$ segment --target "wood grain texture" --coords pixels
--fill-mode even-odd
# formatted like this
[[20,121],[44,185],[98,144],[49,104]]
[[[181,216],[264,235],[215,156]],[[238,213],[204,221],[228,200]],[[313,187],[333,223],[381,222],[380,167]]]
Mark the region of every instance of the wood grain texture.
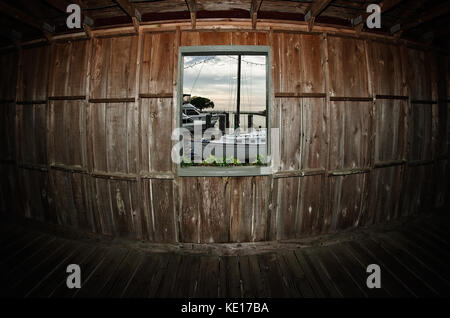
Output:
[[135,97],[135,79],[137,52],[137,36],[127,36],[125,37],[94,39],[94,58],[91,71],[91,98],[128,98]]
[[330,130],[331,141],[329,169],[358,168],[365,168],[368,164],[368,149],[369,110],[370,104],[366,102],[331,102],[331,110],[330,119],[331,123]]
[[403,159],[406,149],[407,144],[406,135],[406,126],[405,117],[407,110],[407,104],[405,101],[397,100],[377,100],[375,105],[376,109],[375,128],[375,145],[374,149],[375,153],[373,154],[375,162],[391,161]]
[[407,51],[407,63],[408,67],[407,72],[407,79],[409,84],[410,92],[409,92],[411,100],[424,100],[428,101],[433,99],[432,93],[431,66],[430,55],[424,51],[410,48]]
[[172,92],[172,88],[174,60],[166,57],[174,56],[175,32],[165,32],[163,33],[152,33],[144,34],[143,38],[142,53],[140,88],[140,94],[168,94]]
[[88,52],[89,46],[89,41],[85,40],[66,43],[55,43],[52,47],[52,58],[51,65],[52,69],[49,92],[49,96],[58,96],[62,97],[67,96],[77,96],[84,95],[86,90],[86,80]]
[[400,48],[395,45],[373,41],[370,46],[371,62],[371,67],[374,74],[374,78],[375,94],[380,95],[395,95],[402,96],[406,95],[406,83],[403,82],[403,73]]
[[367,71],[367,62],[365,50],[364,41],[355,39],[329,36],[328,41],[328,61],[331,77],[331,81],[328,88],[330,96],[349,97],[370,97],[371,94]]
[[[218,243],[292,239],[351,228],[361,225],[389,222],[395,218],[418,213],[436,206],[444,206],[448,198],[448,155],[450,138],[449,58],[441,53],[376,40],[275,30],[180,30],[155,28],[152,32],[131,35],[100,37],[67,42],[57,41],[45,46],[25,47],[17,51],[5,51],[0,54],[0,115],[2,122],[0,141],[2,178],[0,190],[0,209],[26,217],[108,235],[158,242]],[[255,177],[178,177],[171,159],[171,133],[176,124],[177,60],[179,46],[220,45],[269,45],[271,49],[270,126],[279,128],[280,164],[274,166],[275,175]],[[223,292],[238,293],[236,286],[227,287]],[[237,265],[226,263],[225,275]],[[264,264],[274,264],[273,258],[263,259]],[[271,272],[262,270],[261,277]],[[187,272],[181,276],[192,279]]]
[[0,100],[15,100],[16,96],[16,87],[18,72],[18,61],[19,57],[16,51],[10,51],[0,55],[0,66],[3,75],[0,79]]
[[327,211],[323,224],[325,232],[341,230],[358,226],[365,212],[366,207],[363,201],[364,184],[368,175],[364,174],[355,174],[352,175],[332,177],[328,178],[330,192],[328,200],[331,202],[329,211]]
[[17,159],[23,162],[34,164],[47,164],[47,154],[46,150],[47,140],[46,132],[47,128],[46,115],[46,110],[47,106],[44,104],[31,104],[27,105],[16,105],[16,121],[15,126],[17,145],[16,143]]
[[173,114],[172,99],[166,98],[141,99],[141,102],[141,151],[141,171],[150,172],[168,172],[172,170],[171,152],[172,148],[172,142],[171,138],[172,132],[172,119],[175,115]]
[[321,49],[321,41],[319,35],[313,35],[289,33],[280,33],[276,32],[272,40],[271,46],[273,57],[273,62],[276,67],[273,70],[273,83],[275,92],[286,93],[324,93],[324,78],[322,70]]
[[409,126],[409,132],[410,148],[408,154],[408,159],[412,161],[417,160],[427,160],[431,159],[432,155],[431,151],[432,149],[432,109],[431,105],[423,104],[411,104],[411,110]]
[[44,46],[40,47],[23,49],[21,61],[21,68],[19,74],[17,97],[17,100],[22,101],[42,101],[47,99],[47,89],[49,72],[50,50],[50,46]]
[[136,134],[137,124],[134,119],[134,113],[137,111],[134,103],[107,103],[103,104],[90,104],[91,114],[90,120],[93,128],[92,141],[93,148],[94,168],[97,171],[102,171],[128,173],[136,172],[137,168],[136,163],[138,152],[136,148],[136,144],[133,142]]
[[53,162],[67,165],[85,167],[82,154],[82,141],[86,138],[85,133],[84,110],[84,102],[76,101],[54,101],[50,103],[50,108],[53,131],[52,135],[53,139],[49,141],[56,150],[54,154]]
[[397,166],[395,167],[381,168],[372,170],[370,181],[368,209],[367,216],[364,221],[365,224],[384,223],[388,222],[398,217],[400,208],[402,187],[401,180],[402,167]]

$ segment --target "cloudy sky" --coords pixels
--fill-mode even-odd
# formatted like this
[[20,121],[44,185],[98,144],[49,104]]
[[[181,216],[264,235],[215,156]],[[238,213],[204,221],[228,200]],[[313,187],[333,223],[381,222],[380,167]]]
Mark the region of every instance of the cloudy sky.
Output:
[[[212,100],[215,104],[214,110],[235,110],[236,106],[237,70],[238,56],[220,55],[222,56],[184,56],[184,65],[183,93],[198,96],[206,97]],[[266,95],[266,56],[242,56],[241,73],[241,110],[252,111],[261,111],[265,109]]]

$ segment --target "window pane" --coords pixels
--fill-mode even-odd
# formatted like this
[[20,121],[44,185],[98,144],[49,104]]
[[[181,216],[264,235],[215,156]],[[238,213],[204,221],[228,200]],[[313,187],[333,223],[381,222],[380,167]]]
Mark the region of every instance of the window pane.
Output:
[[[266,137],[267,120],[266,101],[267,97],[266,86],[266,55],[216,55],[212,56],[183,56],[183,100],[182,111],[184,115],[182,119],[183,127],[189,131],[192,149],[183,153],[186,159],[205,165],[218,164],[240,165],[251,164],[265,164],[264,160],[267,156]],[[194,137],[194,131],[201,132],[199,137],[197,133]]]

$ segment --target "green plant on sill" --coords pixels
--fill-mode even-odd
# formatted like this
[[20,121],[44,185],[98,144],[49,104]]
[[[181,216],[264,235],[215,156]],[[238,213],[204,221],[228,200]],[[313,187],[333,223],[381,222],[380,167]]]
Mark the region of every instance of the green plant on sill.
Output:
[[263,166],[267,164],[266,160],[265,160],[264,156],[260,155],[257,156],[256,160],[250,163],[243,163],[237,158],[231,156],[227,158],[225,157],[221,160],[211,154],[207,159],[205,159],[200,163],[195,163],[185,156],[182,157],[181,167],[204,166],[224,167],[243,166]]
[[185,156],[182,156],[181,167],[187,167],[192,166],[194,165],[192,161],[190,160],[191,159]]

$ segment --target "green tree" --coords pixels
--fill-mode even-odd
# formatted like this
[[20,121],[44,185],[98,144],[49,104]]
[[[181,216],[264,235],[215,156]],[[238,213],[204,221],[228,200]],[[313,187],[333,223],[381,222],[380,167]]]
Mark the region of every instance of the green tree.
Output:
[[198,109],[202,110],[206,108],[214,108],[214,102],[207,98],[195,96],[191,99],[191,104],[198,108]]

